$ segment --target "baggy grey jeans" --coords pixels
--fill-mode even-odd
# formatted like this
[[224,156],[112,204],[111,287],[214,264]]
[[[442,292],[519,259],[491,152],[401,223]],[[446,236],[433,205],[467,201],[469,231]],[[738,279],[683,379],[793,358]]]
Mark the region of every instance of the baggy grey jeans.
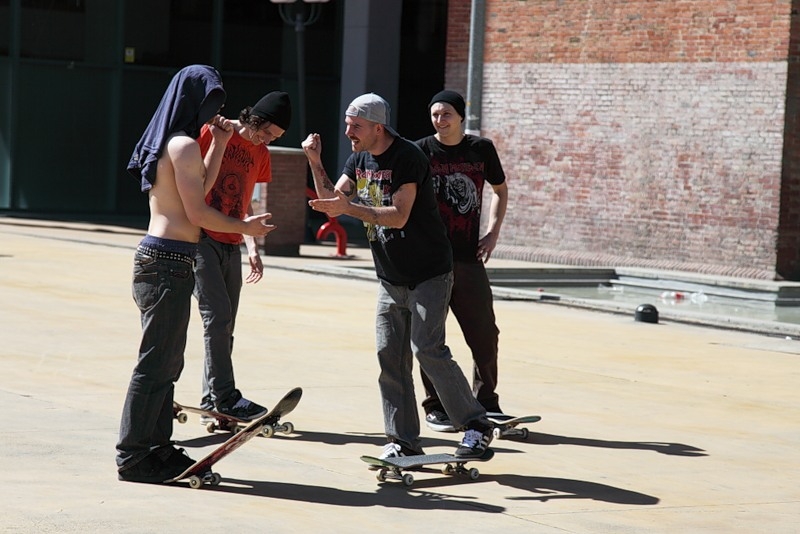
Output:
[[445,342],[445,325],[454,275],[450,272],[435,277],[413,286],[397,286],[380,279],[376,316],[376,336],[377,354],[380,366],[379,386],[382,398],[385,432],[388,438],[415,450],[420,450],[420,423],[413,382],[413,358],[417,359],[420,365],[433,384],[446,411],[457,429],[485,416],[485,410],[473,395],[469,384]]

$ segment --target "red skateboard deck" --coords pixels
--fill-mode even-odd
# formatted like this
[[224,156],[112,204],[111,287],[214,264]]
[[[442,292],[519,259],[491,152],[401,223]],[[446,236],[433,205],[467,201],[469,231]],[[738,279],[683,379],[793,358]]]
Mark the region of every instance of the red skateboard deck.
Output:
[[253,437],[259,434],[262,427],[276,421],[282,416],[291,412],[298,404],[302,395],[302,389],[298,387],[291,390],[277,403],[273,409],[263,416],[253,421],[232,436],[217,448],[188,468],[178,476],[163,483],[168,484],[187,479],[191,488],[201,488],[204,484],[215,485],[220,483],[221,479],[220,475],[211,471],[212,466],[243,445]]

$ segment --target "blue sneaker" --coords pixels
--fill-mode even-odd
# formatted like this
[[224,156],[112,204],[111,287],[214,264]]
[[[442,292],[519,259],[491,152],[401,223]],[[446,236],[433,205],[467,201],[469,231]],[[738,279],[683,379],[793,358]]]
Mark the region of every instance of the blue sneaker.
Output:
[[467,429],[459,446],[455,452],[455,456],[462,458],[480,458],[486,451],[493,438],[493,426],[487,426],[484,430],[472,429]]

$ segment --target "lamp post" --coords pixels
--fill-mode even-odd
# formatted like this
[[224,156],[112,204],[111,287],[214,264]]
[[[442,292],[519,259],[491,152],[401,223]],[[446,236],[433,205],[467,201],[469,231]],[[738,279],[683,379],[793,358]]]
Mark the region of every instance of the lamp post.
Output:
[[305,74],[304,29],[318,20],[321,13],[321,3],[327,3],[329,0],[293,0],[269,0],[278,5],[280,16],[284,23],[294,26],[296,36],[299,115],[298,125],[301,142],[306,134],[306,126],[305,115],[306,111],[305,96]]

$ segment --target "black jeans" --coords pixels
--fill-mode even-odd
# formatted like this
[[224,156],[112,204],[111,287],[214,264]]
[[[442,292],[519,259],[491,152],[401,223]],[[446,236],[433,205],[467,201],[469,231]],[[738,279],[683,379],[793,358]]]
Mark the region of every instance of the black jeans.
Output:
[[[498,343],[499,333],[493,308],[493,298],[487,273],[482,262],[471,263],[456,261],[454,265],[454,282],[449,306],[460,326],[466,343],[472,352],[473,362],[473,394],[488,412],[500,412],[499,397],[495,392],[498,381]],[[422,405],[426,413],[436,410],[445,411],[434,387],[429,378],[422,371],[421,375],[427,396]]]
[[184,365],[184,357],[194,284],[193,256],[187,256],[189,261],[157,258],[137,250],[134,261],[132,293],[141,315],[142,335],[137,364],[133,371],[126,397],[121,420],[116,462],[119,468],[131,467],[155,449],[170,444],[172,432],[174,383],[178,380]]

